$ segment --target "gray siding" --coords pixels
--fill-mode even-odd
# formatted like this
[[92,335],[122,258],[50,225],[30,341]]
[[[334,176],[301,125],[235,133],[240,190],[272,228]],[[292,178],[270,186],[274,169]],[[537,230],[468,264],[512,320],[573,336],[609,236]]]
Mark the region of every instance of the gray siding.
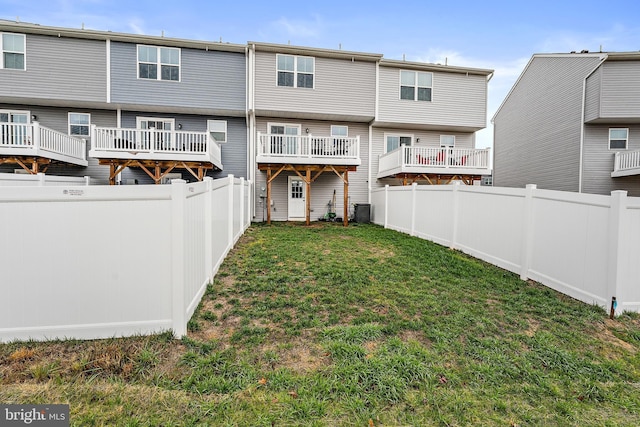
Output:
[[49,99],[51,103],[56,100],[102,102],[106,102],[106,44],[102,41],[61,38],[27,34],[26,39],[26,55],[25,60],[26,70],[20,70],[0,69],[0,94],[4,97],[29,98],[42,98]]
[[602,67],[601,115],[602,118],[640,118],[640,61],[606,61]]
[[599,67],[592,75],[587,78],[585,100],[585,123],[596,119],[600,117],[600,100],[602,76],[602,67]]
[[569,57],[534,57],[494,118],[494,186],[523,187],[527,184],[537,184],[539,188],[570,191],[578,191],[579,170],[580,137],[582,122],[582,92],[584,79],[599,61],[598,57],[577,55]]
[[379,112],[377,120],[381,122],[389,122],[450,127],[468,127],[477,130],[486,127],[487,83],[487,76],[482,76],[453,73],[433,72],[432,102],[400,100],[400,68],[379,66]]
[[608,150],[608,133],[610,127],[629,127],[629,135],[628,150],[640,150],[640,125],[621,125],[617,126],[601,125],[585,125],[585,133],[583,175],[583,191],[587,193],[602,194],[606,195],[615,190],[627,190],[629,196],[640,197],[640,175],[626,177],[612,178],[610,174],[613,170],[615,151],[626,151],[624,150]]
[[[38,122],[43,126],[64,133],[68,133],[68,112],[87,113],[91,114],[91,123],[100,126],[116,127],[116,115],[115,111],[78,108],[63,108],[23,105],[0,104],[0,109],[18,110],[29,111],[31,115],[36,115]],[[99,165],[96,159],[88,158],[88,166],[84,167],[73,165],[54,164],[49,167],[46,173],[51,175],[70,176],[90,176],[100,183],[108,183],[109,171],[109,167]],[[0,167],[0,172],[13,172],[14,169],[19,169],[19,165],[5,165]],[[89,137],[87,137],[87,154],[89,150],[91,142]]]
[[214,51],[205,51],[185,48],[181,48],[181,81],[157,81],[137,78],[137,45],[132,43],[111,42],[111,101],[115,103],[192,108],[235,111],[244,116],[246,100],[246,56],[242,53],[237,53]]
[[375,108],[375,62],[354,61],[316,57],[315,64],[314,89],[303,88],[277,87],[276,53],[256,52],[255,59],[255,110],[338,115],[373,117]]
[[475,148],[475,133],[430,131],[411,129],[383,128],[375,127],[372,133],[372,158],[371,165],[372,189],[382,188],[387,184],[392,185],[399,184],[402,182],[390,178],[376,179],[379,169],[379,157],[384,154],[386,149],[385,134],[402,134],[413,135],[414,139],[419,138],[421,141],[413,146],[440,147],[440,135],[455,135],[456,139],[455,144],[455,148]]
[[[362,163],[355,172],[349,172],[349,205],[352,212],[352,205],[356,203],[368,203],[368,175],[367,171],[368,159],[368,128],[366,124],[338,122],[284,119],[280,118],[257,118],[256,123],[256,129],[260,132],[267,132],[267,123],[277,123],[300,124],[303,129],[308,128],[314,136],[330,136],[330,125],[347,125],[350,137],[360,136],[360,155]],[[332,172],[325,172],[316,181],[311,184],[311,220],[317,220],[327,212],[327,204],[333,197],[334,189],[336,193],[336,213],[341,218],[343,213],[343,194],[344,188],[342,180]],[[283,172],[272,182],[272,198],[275,209],[272,209],[272,221],[286,221],[288,214],[288,177],[295,173]],[[266,171],[256,171],[256,221],[263,221],[264,206],[259,196],[261,188],[266,188]]]

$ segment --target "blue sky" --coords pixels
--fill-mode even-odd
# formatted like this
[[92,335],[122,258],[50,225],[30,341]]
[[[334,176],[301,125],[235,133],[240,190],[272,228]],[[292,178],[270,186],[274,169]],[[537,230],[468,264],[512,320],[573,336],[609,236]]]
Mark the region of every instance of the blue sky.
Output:
[[403,2],[371,1],[356,2],[325,0],[308,2],[281,0],[276,2],[228,1],[200,1],[184,0],[173,2],[138,0],[0,0],[0,18],[53,26],[79,28],[84,24],[86,28],[155,35],[202,40],[220,40],[243,44],[249,41],[256,41],[328,48],[380,53],[387,58],[429,62],[453,65],[495,69],[495,75],[489,85],[488,128],[478,134],[477,147],[492,146],[492,131],[490,120],[533,53],[552,53],[586,50],[623,51],[640,50],[640,1],[624,0],[566,2],[561,0],[515,1],[419,1],[407,0]]

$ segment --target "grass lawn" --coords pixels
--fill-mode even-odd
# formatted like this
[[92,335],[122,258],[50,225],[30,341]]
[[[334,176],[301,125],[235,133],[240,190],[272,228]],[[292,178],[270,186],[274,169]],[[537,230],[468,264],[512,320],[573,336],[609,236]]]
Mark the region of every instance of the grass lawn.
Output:
[[317,224],[310,226],[280,224],[251,227],[228,257],[189,324],[189,337],[178,341],[168,333],[156,336],[92,341],[0,344],[0,403],[70,403],[72,425],[170,426],[174,425],[311,426],[465,426],[472,425],[521,426],[535,425],[640,426],[640,316],[627,314],[610,321],[605,310],[576,301],[456,251],[372,225]]

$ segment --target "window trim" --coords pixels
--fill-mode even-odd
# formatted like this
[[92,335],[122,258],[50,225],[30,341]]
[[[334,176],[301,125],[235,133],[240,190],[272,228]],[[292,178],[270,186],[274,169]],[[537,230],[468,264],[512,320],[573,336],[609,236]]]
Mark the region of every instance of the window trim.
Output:
[[174,131],[176,130],[175,123],[175,118],[161,117],[138,116],[136,116],[136,129],[139,130],[149,130],[147,129],[142,129],[141,126],[141,122],[144,121],[167,122],[171,122],[172,128],[170,131]]
[[[23,124],[32,124],[31,117],[31,111],[29,110],[18,110],[4,109],[0,109],[0,113],[11,115],[19,114],[20,115],[26,115],[27,119],[27,122]],[[11,123],[16,123],[14,122],[8,122]]]
[[[447,134],[441,134],[440,137],[440,148],[455,148],[456,141],[456,137],[455,135]],[[453,144],[451,145],[443,144],[443,137],[449,137],[453,138]]]
[[[181,57],[182,49],[180,48],[164,46],[154,46],[152,45],[136,44],[136,74],[138,80],[150,81],[173,82],[181,82],[182,74],[182,61]],[[156,60],[155,64],[156,68],[156,79],[140,77],[140,64],[153,64],[153,62],[140,61],[139,56],[139,47],[152,48],[156,49]],[[164,49],[178,50],[178,80],[162,79],[162,65],[176,66],[176,64],[163,63],[161,57],[162,59],[161,50]]]
[[219,141],[215,139],[215,142],[219,144],[226,143],[228,142],[228,124],[226,120],[222,120],[212,119],[211,120],[207,120],[207,131],[209,134],[213,131],[210,128],[210,124],[215,123],[224,123],[224,140]]
[[[627,150],[629,145],[629,128],[609,128],[608,131],[608,148],[610,151],[617,150]],[[614,130],[626,130],[625,147],[623,148],[612,148],[611,145],[612,140],[611,135],[611,131]],[[622,139],[614,139],[614,141],[618,141]]]
[[[267,134],[271,135],[271,127],[274,126],[282,126],[286,129],[287,127],[296,128],[298,129],[298,133],[295,135],[288,135],[291,136],[301,136],[302,134],[302,129],[301,124],[296,124],[277,122],[268,122],[267,125]],[[286,133],[283,135],[287,135]]]
[[[337,137],[348,138],[349,134],[349,130],[347,125],[331,125],[330,128],[330,136],[333,137]],[[346,135],[334,135],[334,127],[346,128]]]
[[[88,138],[91,134],[91,113],[77,112],[70,111],[68,114],[67,123],[68,121],[68,135],[78,137],[84,137]],[[82,134],[73,134],[71,131],[72,124],[71,121],[71,116],[72,114],[88,116],[89,120],[88,119],[88,124],[73,124],[73,126],[78,126],[87,127],[88,131],[86,135]]]
[[[429,102],[433,102],[433,89],[434,73],[432,72],[401,69],[400,68],[398,77],[399,81],[399,100],[404,101]],[[413,99],[408,99],[402,98],[402,86],[410,87],[402,84],[402,73],[405,72],[413,73],[414,77],[413,87],[414,89],[414,94]],[[420,86],[418,83],[418,73],[427,74],[431,74],[431,86]],[[429,100],[422,100],[418,99],[419,88],[429,88],[431,91]]]
[[[384,152],[385,154],[389,152],[393,151],[397,149],[402,145],[400,141],[400,138],[404,137],[408,137],[412,139],[409,145],[410,146],[414,145],[415,138],[415,134],[398,133],[388,132],[384,132]],[[393,149],[394,150],[388,150],[388,142],[387,138],[389,137],[398,137],[399,139],[398,143],[398,147]]]
[[[315,89],[315,85],[316,81],[315,74],[316,67],[315,62],[315,57],[311,56],[298,55],[282,54],[276,54],[275,69],[276,83],[276,87],[290,88]],[[278,64],[279,63],[278,58],[281,56],[288,56],[294,58],[294,67],[293,71],[289,70],[280,70]],[[298,58],[311,58],[313,65],[313,72],[298,72]],[[281,71],[284,72],[293,72],[293,86],[282,86],[278,84],[279,82],[278,75]],[[313,76],[313,87],[302,87],[298,86],[298,74],[309,74]]]
[[[7,32],[0,32],[0,69],[12,70],[21,71],[26,71],[27,67],[27,57],[26,53],[27,49],[27,45],[26,34]],[[4,43],[4,34],[19,36],[21,36],[23,40],[23,47],[24,51],[20,52],[5,50],[3,45]],[[4,52],[9,53],[17,53],[23,55],[23,69],[13,68],[6,68],[4,61]]]

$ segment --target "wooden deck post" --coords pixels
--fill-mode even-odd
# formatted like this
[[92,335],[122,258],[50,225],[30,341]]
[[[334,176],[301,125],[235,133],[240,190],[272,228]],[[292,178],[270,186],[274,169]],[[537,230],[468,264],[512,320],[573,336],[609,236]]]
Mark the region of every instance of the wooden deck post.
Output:
[[116,167],[114,162],[110,162],[109,167],[110,168],[109,183],[111,185],[115,185],[116,181],[116,177],[115,170],[116,172]]
[[343,190],[344,196],[343,218],[343,224],[345,227],[348,226],[348,188],[349,184],[348,179],[348,169],[346,169],[344,173],[343,182],[344,180],[344,192]]
[[272,172],[270,166],[267,170],[267,190],[266,199],[267,207],[266,205],[267,219],[267,224],[271,225],[271,180]]

